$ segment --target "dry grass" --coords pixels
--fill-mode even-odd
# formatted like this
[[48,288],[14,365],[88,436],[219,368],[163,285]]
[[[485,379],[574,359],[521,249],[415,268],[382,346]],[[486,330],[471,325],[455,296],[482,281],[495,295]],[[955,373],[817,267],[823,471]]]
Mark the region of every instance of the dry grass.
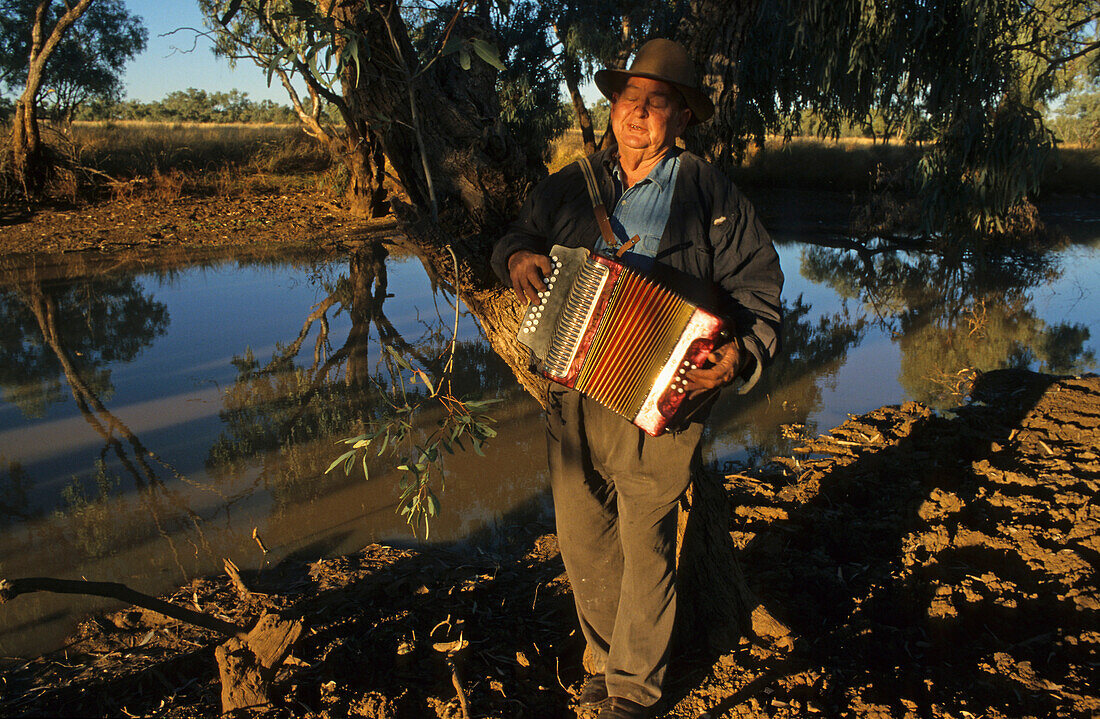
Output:
[[74,123],[72,137],[85,162],[105,172],[125,176],[151,175],[154,170],[213,171],[226,166],[246,167],[267,172],[288,173],[324,170],[329,161],[322,148],[292,125],[167,123],[129,122]]
[[1077,145],[1064,144],[1059,146],[1055,153],[1053,162],[1048,163],[1043,182],[1043,191],[1065,194],[1082,194],[1095,195],[1100,194],[1100,147],[1084,147]]
[[[737,184],[749,187],[789,188],[846,191],[865,191],[871,189],[882,173],[904,168],[916,159],[917,150],[897,142],[886,144],[863,138],[848,138],[835,141],[812,138],[795,138],[785,144],[780,137],[766,141],[764,148],[751,147],[741,165],[729,173]],[[1044,176],[1043,191],[1070,194],[1100,194],[1100,148],[1063,145],[1058,148]],[[570,130],[554,144],[550,172],[555,171],[582,157],[581,136],[579,130]]]
[[[72,158],[76,164],[96,171],[86,175],[118,197],[144,193],[166,199],[186,194],[248,195],[276,191],[282,187],[304,186],[340,194],[348,181],[346,170],[332,163],[322,147],[294,125],[173,123],[138,121],[76,122],[68,136],[48,131],[43,134],[59,155]],[[915,159],[916,150],[895,142],[887,144],[859,138],[826,141],[814,138],[796,138],[789,142],[771,138],[763,148],[751,148],[741,165],[729,172],[736,183],[748,187],[789,188],[867,192],[881,175],[903,168]],[[1060,147],[1044,178],[1044,191],[1072,194],[1100,194],[1100,148]],[[570,130],[554,143],[550,171],[555,171],[583,156],[580,131]],[[81,181],[73,175],[55,189],[58,196],[76,197]]]
[[[750,148],[742,164],[729,173],[736,183],[747,186],[817,189],[850,191],[869,189],[882,166],[894,168],[912,160],[914,155],[913,151],[897,143],[885,144],[861,138],[827,141],[797,137],[788,143],[777,138],[768,140],[763,148]],[[549,169],[553,172],[580,158],[584,152],[579,130],[567,131],[555,144]]]
[[781,138],[768,139],[763,148],[751,147],[740,166],[731,171],[731,177],[737,184],[754,187],[791,188],[842,191],[866,191],[871,189],[883,171],[890,172],[915,161],[917,151],[896,142],[888,144],[861,138],[851,138],[835,141],[812,138],[795,138],[785,144]]

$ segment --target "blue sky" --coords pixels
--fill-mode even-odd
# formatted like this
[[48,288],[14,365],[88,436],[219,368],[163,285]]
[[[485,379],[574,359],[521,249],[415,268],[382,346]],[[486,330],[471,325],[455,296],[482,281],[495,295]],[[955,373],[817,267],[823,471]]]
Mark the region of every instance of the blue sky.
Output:
[[[131,13],[141,17],[149,33],[147,49],[127,65],[124,78],[126,99],[146,101],[161,100],[167,93],[192,87],[208,91],[225,91],[237,89],[248,93],[249,98],[255,101],[269,99],[281,104],[290,105],[284,88],[276,79],[269,88],[266,83],[266,73],[250,61],[242,61],[232,70],[227,61],[214,57],[210,40],[197,34],[206,30],[196,0],[124,0]],[[593,84],[589,81],[581,89],[588,103],[594,102],[601,96]]]
[[227,91],[234,88],[246,92],[252,100],[270,99],[283,104],[289,104],[285,90],[276,82],[267,88],[265,73],[250,62],[240,62],[236,69],[231,69],[226,61],[213,56],[210,41],[191,30],[182,30],[167,36],[174,29],[188,27],[201,31],[205,29],[202,16],[195,0],[126,0],[125,4],[132,13],[141,17],[149,33],[148,49],[127,65],[124,79],[126,99],[146,101],[159,100],[167,93],[192,87],[209,91]]

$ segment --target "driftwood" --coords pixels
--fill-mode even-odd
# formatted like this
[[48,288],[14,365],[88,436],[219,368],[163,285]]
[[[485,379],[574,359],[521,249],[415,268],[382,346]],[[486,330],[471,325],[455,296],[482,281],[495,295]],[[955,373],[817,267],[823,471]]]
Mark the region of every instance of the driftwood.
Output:
[[[0,580],[0,605],[22,594],[41,592],[90,595],[115,599],[230,637],[215,650],[222,687],[222,711],[226,712],[269,704],[270,685],[278,669],[289,655],[302,630],[302,621],[284,619],[273,614],[264,613],[251,629],[144,594],[119,583],[78,581],[39,577]],[[238,589],[245,588],[237,575]]]

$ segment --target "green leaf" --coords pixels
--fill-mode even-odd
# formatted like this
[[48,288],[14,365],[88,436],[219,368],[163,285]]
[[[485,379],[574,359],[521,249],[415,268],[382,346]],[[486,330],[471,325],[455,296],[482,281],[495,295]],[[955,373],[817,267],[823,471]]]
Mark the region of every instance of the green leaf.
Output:
[[434,494],[429,492],[427,499],[427,512],[430,517],[434,517],[438,516],[440,509],[440,505],[439,501]]
[[422,372],[421,375],[423,383],[425,384],[430,394],[434,394],[435,392],[434,386],[429,377],[426,373]]
[[343,462],[345,462],[350,456],[354,456],[355,452],[354,450],[349,450],[334,460],[325,471],[325,474],[329,473],[337,466]]
[[464,43],[464,41],[456,36],[452,36],[448,38],[441,52],[444,56],[452,54],[458,51]]
[[464,45],[459,51],[459,65],[464,70],[469,70],[471,66],[471,56]]
[[489,405],[502,402],[503,400],[499,398],[489,399],[463,402],[468,408],[479,409]]
[[352,39],[346,43],[341,53],[340,60],[341,65],[349,63],[354,63],[355,69],[355,79],[354,86],[358,86],[360,74],[359,45],[358,41]]
[[[486,63],[500,71],[504,71],[505,67],[499,58],[499,53],[495,46],[480,38],[472,38],[470,43],[477,55]],[[463,68],[468,70],[468,67]]]
[[482,441],[475,436],[471,436],[471,440],[474,446],[475,452],[479,455],[484,457],[485,455],[481,448],[482,446]]
[[362,460],[362,466],[364,474],[364,479],[369,481],[369,474],[367,462],[367,457],[364,453]]

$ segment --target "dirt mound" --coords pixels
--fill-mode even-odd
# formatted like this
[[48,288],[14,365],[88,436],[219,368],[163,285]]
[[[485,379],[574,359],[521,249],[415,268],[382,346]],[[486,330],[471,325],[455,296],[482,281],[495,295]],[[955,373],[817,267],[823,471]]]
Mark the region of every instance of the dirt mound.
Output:
[[[685,656],[675,661],[663,713],[673,717],[987,717],[1093,717],[1100,713],[1100,693],[1093,682],[1100,644],[1096,567],[1100,552],[1100,455],[1100,377],[1062,378],[1006,370],[979,378],[970,405],[941,416],[914,402],[853,417],[824,437],[802,437],[795,454],[726,480],[733,503],[731,529],[746,576],[768,610],[789,625],[794,646],[781,649],[746,641],[721,656]],[[243,577],[253,593],[243,599],[227,579],[204,580],[177,592],[173,600],[220,613],[239,624],[271,610],[303,620],[308,628],[276,680],[272,716],[459,717],[465,701],[473,717],[574,717],[571,691],[580,688],[580,644],[555,539],[537,527],[516,527],[512,545],[497,554],[402,550],[375,545],[353,555]],[[68,650],[2,671],[1,715],[210,716],[219,713],[214,636],[133,610],[87,621]]]

